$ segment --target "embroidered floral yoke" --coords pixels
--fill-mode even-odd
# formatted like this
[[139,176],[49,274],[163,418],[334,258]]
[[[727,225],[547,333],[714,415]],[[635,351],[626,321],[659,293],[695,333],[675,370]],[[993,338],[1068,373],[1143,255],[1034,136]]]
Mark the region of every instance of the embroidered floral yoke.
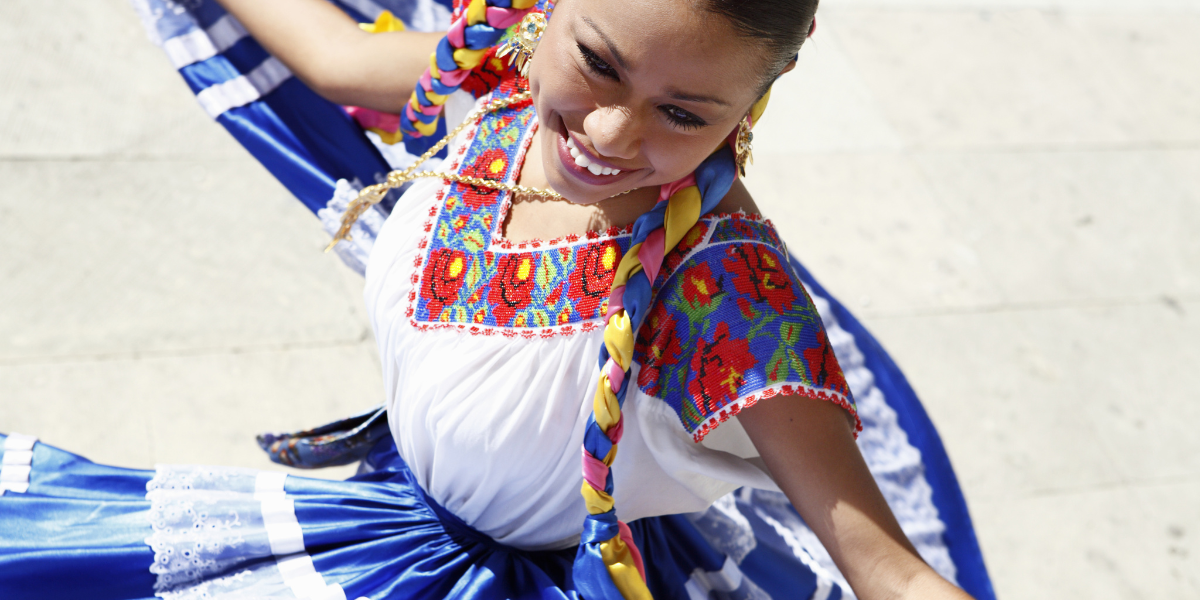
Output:
[[[786,250],[771,223],[756,217],[736,214],[705,217],[666,259],[657,281],[655,303],[640,333],[634,361],[641,367],[636,381],[643,392],[667,402],[696,443],[720,423],[756,401],[782,393],[829,401],[845,408],[856,420],[853,400],[811,300],[793,274]],[[630,244],[629,230],[616,229],[544,242],[510,243],[500,234],[510,205],[506,192],[455,183],[438,192],[440,205],[430,210],[418,287],[412,290],[410,315],[416,328],[457,328],[481,335],[546,337],[600,330],[617,263]],[[532,136],[534,115],[526,102],[484,117],[460,148],[453,165],[464,174],[500,181],[515,181]],[[510,81],[497,95],[513,94],[517,81]]]

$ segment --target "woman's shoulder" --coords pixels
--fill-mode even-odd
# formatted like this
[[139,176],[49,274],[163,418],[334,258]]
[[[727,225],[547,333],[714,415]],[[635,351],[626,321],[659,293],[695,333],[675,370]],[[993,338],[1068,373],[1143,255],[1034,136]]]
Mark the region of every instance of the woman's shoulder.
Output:
[[700,220],[667,258],[658,283],[655,301],[640,332],[636,358],[641,366],[637,383],[644,393],[664,400],[676,412],[685,430],[698,442],[722,422],[759,400],[781,394],[832,401],[854,414],[853,398],[832,350],[817,309],[793,269],[788,252],[772,222],[755,213],[715,213]]

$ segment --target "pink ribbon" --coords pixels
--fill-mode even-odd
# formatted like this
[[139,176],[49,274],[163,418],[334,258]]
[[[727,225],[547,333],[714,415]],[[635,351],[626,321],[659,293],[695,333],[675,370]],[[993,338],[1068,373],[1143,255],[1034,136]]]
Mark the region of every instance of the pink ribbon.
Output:
[[601,491],[605,489],[609,471],[609,467],[605,465],[602,461],[592,456],[585,447],[582,452],[583,456],[582,466],[584,478],[591,487],[596,490]]
[[607,310],[606,316],[614,315],[624,309],[623,304],[623,297],[625,286],[623,285],[611,290]]
[[468,69],[456,69],[451,71],[441,71],[440,81],[444,84],[451,87],[458,87],[466,77],[472,72]]
[[638,257],[651,285],[655,282],[664,258],[665,246],[665,228],[659,228],[650,233],[639,248]]
[[668,200],[674,193],[681,189],[695,185],[695,181],[694,172],[683,178],[660,187],[660,202]]
[[365,129],[377,129],[392,132],[399,130],[400,121],[399,116],[394,114],[386,113],[360,107],[346,106],[345,110],[350,115]]
[[610,387],[613,392],[617,392],[620,388],[625,378],[625,371],[610,357],[605,365],[605,371],[608,377]]
[[623,435],[623,424],[624,420],[622,415],[620,420],[607,431],[605,433],[606,435],[614,445],[619,444],[620,440]]
[[643,581],[645,581],[645,569],[643,560],[640,551],[634,542],[630,528],[623,521],[618,521],[618,525],[620,533],[620,537],[625,543],[628,548],[633,559],[636,567]]
[[496,7],[487,7],[486,12],[487,20],[489,25],[495,28],[504,29],[521,20],[530,9],[519,9]]
[[465,44],[464,33],[466,22],[465,16],[453,22],[446,34],[447,39],[454,48],[463,48]]

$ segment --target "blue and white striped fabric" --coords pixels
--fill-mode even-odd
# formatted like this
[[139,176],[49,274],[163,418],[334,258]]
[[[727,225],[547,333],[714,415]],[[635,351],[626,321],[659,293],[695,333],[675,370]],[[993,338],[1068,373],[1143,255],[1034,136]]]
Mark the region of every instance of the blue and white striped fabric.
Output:
[[[211,0],[132,0],[151,40],[160,46],[197,98],[204,111],[220,123],[308,208],[315,212],[324,207],[333,194],[339,178],[358,183],[374,183],[392,167],[364,132],[340,107],[318,96],[250,37],[240,23]],[[433,0],[345,0],[334,3],[362,22],[371,22],[386,8],[416,30],[437,30],[449,27],[449,6]]]

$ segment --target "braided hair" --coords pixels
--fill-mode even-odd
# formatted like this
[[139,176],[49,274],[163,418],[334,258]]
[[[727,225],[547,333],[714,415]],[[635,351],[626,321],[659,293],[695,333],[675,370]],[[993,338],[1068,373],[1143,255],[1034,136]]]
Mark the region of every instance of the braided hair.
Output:
[[[643,561],[628,526],[617,518],[614,505],[612,466],[624,428],[621,409],[628,392],[636,336],[653,302],[653,286],[665,257],[694,225],[722,201],[739,175],[734,152],[735,131],[688,176],[661,187],[658,203],[634,222],[632,244],[618,265],[612,285],[599,359],[600,373],[584,435],[581,491],[588,511],[573,569],[573,580],[579,593],[589,600],[650,600]],[[433,134],[447,96],[458,88],[472,69],[478,68],[487,50],[502,38],[506,30],[532,9],[537,0],[473,0],[440,43],[401,117],[401,129],[406,140]],[[745,118],[752,127],[766,107],[770,86],[814,28],[817,0],[697,0],[707,11],[726,16],[739,34],[762,44],[768,61],[760,96]]]

